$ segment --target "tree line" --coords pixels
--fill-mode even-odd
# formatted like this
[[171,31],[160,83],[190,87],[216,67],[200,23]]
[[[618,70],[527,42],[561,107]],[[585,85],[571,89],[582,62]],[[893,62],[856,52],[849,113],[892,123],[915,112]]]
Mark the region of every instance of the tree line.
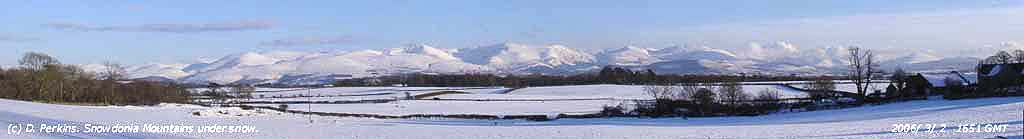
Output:
[[743,85],[738,82],[730,81],[731,82],[707,83],[688,83],[653,85],[645,85],[643,88],[645,94],[655,99],[652,101],[635,101],[636,105],[632,111],[627,113],[614,113],[624,110],[623,106],[605,107],[604,113],[610,115],[622,114],[623,115],[634,115],[654,117],[673,116],[686,116],[690,117],[732,115],[757,115],[771,113],[783,107],[781,92],[770,88],[758,91],[755,95],[745,93]]
[[979,64],[1007,64],[1024,63],[1024,50],[1013,50],[1011,51],[1000,51],[993,55],[986,58],[979,62]]
[[779,81],[795,81],[815,79],[821,77],[783,76],[743,75],[689,75],[667,74],[658,74],[654,71],[649,69],[643,70],[633,70],[621,67],[611,66],[606,66],[596,73],[588,73],[572,75],[546,75],[540,74],[518,75],[472,74],[425,74],[419,73],[399,75],[339,80],[333,83],[336,86],[385,86],[398,85],[428,87],[470,87],[501,86],[515,88],[539,86],[581,85],[604,84],[637,85],[679,83],[724,82]]
[[[633,72],[622,72],[618,69],[612,69],[607,72],[609,76],[601,76],[603,81],[622,82],[640,81],[656,83],[644,87],[645,93],[654,98],[654,102],[638,102],[632,114],[657,117],[662,116],[707,116],[730,115],[756,115],[774,112],[785,106],[778,90],[770,89],[761,90],[753,95],[744,92],[743,85],[738,82],[745,81],[758,81],[763,78],[740,76],[728,76],[696,79],[692,78],[675,78],[660,76],[646,76]],[[836,87],[833,80],[840,79],[851,80],[856,87],[856,101],[852,104],[860,104],[867,95],[870,88],[870,83],[877,78],[876,74],[881,74],[877,57],[871,50],[857,47],[849,47],[847,51],[848,69],[846,76],[832,77],[823,76],[819,77],[793,77],[793,80],[812,81],[804,87],[809,92],[808,97],[816,102],[827,99],[836,100],[844,96],[835,91]],[[605,112],[614,112],[621,109],[621,107],[606,107]],[[803,107],[811,105],[802,103],[797,106],[788,105],[792,107]],[[788,79],[773,79],[767,81],[785,81]],[[606,70],[602,70],[601,75],[606,75]],[[624,74],[628,76],[618,76]]]
[[104,63],[104,71],[94,72],[89,72],[76,65],[63,64],[55,58],[44,53],[30,52],[25,54],[18,62],[20,66],[8,69],[0,69],[0,98],[53,103],[68,103],[98,105],[154,105],[163,102],[187,103],[189,98],[185,87],[174,83],[151,82],[147,81],[130,81],[124,80],[125,68],[119,64],[111,62]]

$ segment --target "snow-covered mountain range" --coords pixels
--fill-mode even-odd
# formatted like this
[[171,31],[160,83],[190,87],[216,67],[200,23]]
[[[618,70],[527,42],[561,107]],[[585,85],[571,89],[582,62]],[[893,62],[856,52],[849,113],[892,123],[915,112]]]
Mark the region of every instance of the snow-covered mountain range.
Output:
[[[463,74],[470,73],[519,74],[576,74],[597,71],[603,66],[610,65],[639,69],[653,69],[658,73],[673,74],[830,74],[844,72],[847,63],[845,57],[848,51],[843,47],[801,48],[786,42],[752,43],[749,47],[731,51],[703,46],[678,45],[661,48],[648,48],[628,46],[595,52],[586,52],[562,45],[530,45],[514,43],[507,43],[460,49],[447,49],[418,44],[389,49],[340,52],[295,52],[283,51],[249,52],[229,55],[213,61],[181,64],[150,64],[131,66],[128,70],[131,78],[171,80],[189,83],[259,83],[314,84],[327,82],[343,78],[352,78],[411,73]],[[929,51],[877,51],[883,70],[901,67],[914,71],[947,70],[970,70],[977,61],[977,57],[943,57]]]

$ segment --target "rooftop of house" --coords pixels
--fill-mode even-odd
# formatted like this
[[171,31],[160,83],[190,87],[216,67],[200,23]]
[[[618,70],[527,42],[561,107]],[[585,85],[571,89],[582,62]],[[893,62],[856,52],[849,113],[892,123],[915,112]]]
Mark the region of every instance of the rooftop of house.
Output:
[[957,81],[962,83],[962,85],[968,85],[973,84],[978,82],[977,74],[964,74],[957,72],[948,72],[944,73],[919,73],[918,75],[922,77],[930,84],[934,87],[947,87],[946,80],[948,79]]
[[996,76],[1004,72],[1016,72],[1022,74],[1024,74],[1024,63],[1013,63],[1009,64],[986,64],[980,65],[978,71],[981,77],[982,76],[987,77],[991,77]]

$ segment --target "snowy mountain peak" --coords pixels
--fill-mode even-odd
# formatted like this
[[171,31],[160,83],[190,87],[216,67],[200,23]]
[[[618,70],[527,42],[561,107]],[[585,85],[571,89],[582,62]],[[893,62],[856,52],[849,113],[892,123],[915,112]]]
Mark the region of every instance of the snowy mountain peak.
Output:
[[637,46],[628,45],[620,48],[606,50],[606,52],[612,53],[631,52],[646,53],[650,53],[650,50],[646,48],[637,47]]
[[272,64],[277,61],[276,60],[272,58],[255,53],[249,52],[241,55],[237,58],[237,64],[241,66],[248,66],[261,65]]
[[189,73],[181,70],[190,65],[184,64],[165,64],[153,63],[151,64],[147,64],[136,66],[132,66],[125,69],[127,71],[134,71],[128,74],[128,78],[135,78],[158,77],[162,77],[170,79],[175,79],[187,76],[189,75]]
[[733,53],[726,50],[712,48],[704,46],[690,46],[679,45],[656,50],[653,55],[661,59],[666,60],[734,60],[738,57]]
[[587,63],[594,62],[594,57],[593,55],[570,48],[563,45],[549,45],[546,47],[546,51],[542,51],[543,53],[543,57],[547,63],[553,66],[564,65],[573,65],[581,63]]
[[[765,44],[751,43],[749,49],[735,52],[699,45],[678,45],[657,49],[628,46],[592,53],[585,52],[563,45],[531,45],[507,42],[498,44],[452,50],[446,50],[423,44],[414,44],[392,49],[325,52],[317,53],[279,51],[236,53],[213,61],[188,64],[149,64],[129,68],[132,79],[153,76],[194,83],[214,82],[219,83],[285,83],[319,81],[327,82],[335,78],[354,78],[381,75],[422,72],[437,73],[454,73],[481,72],[505,74],[535,73],[556,74],[566,74],[581,73],[597,69],[604,65],[629,66],[639,68],[652,68],[665,73],[680,73],[701,74],[753,72],[766,73],[826,73],[839,70],[847,63],[843,57],[846,53],[845,47],[833,47],[801,49],[795,45],[785,42],[777,42]],[[934,67],[938,66],[948,69],[955,69],[960,65],[968,65],[975,64],[972,59],[955,59],[941,58],[929,52],[918,52],[914,53],[896,52],[892,55],[880,51],[879,58],[885,67],[908,65],[919,65],[913,67]]]
[[231,68],[249,66],[266,65],[275,63],[277,60],[273,58],[268,57],[255,52],[245,52],[226,56],[213,62],[198,68],[194,70],[200,72],[215,70]]
[[777,41],[779,42],[775,42],[771,45],[766,45],[765,49],[775,49],[788,52],[795,52],[799,51],[799,47],[795,45],[788,42],[782,41]]
[[676,53],[682,52],[703,51],[717,51],[720,49],[716,49],[709,47],[701,45],[681,45],[677,44],[675,45],[671,45],[671,46],[656,50],[661,52],[664,53]]
[[298,58],[311,55],[311,53],[302,52],[288,51],[265,51],[267,52],[263,52],[259,53],[260,55],[278,60],[289,60]]
[[561,45],[532,46],[521,44],[505,42],[501,44],[472,48],[467,48],[461,49],[454,55],[469,63],[481,65],[489,65],[495,67],[500,67],[514,69],[523,69],[522,66],[531,66],[539,64],[549,66],[572,65],[579,63],[593,62],[593,56],[589,54]]
[[399,48],[394,48],[390,49],[385,52],[389,55],[406,55],[410,54],[415,55],[424,55],[433,57],[445,60],[457,60],[457,58],[450,53],[450,52],[424,44],[410,44],[405,47]]
[[648,64],[659,61],[651,55],[648,49],[641,48],[633,46],[626,46],[621,48],[601,52],[596,56],[598,61],[602,64],[607,65],[639,65]]

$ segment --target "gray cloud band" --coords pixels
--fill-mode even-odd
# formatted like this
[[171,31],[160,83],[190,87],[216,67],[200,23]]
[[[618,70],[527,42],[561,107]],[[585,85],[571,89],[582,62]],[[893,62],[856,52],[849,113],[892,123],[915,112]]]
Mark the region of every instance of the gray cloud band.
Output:
[[0,42],[26,42],[37,41],[41,39],[36,38],[22,37],[14,36],[10,36],[0,35]]
[[181,33],[213,32],[233,31],[256,30],[272,28],[274,23],[263,21],[236,21],[234,22],[206,23],[204,24],[173,24],[169,23],[155,24],[148,24],[132,26],[97,26],[78,23],[60,22],[44,24],[43,26],[57,29],[73,31],[109,31],[132,32],[158,32]]

